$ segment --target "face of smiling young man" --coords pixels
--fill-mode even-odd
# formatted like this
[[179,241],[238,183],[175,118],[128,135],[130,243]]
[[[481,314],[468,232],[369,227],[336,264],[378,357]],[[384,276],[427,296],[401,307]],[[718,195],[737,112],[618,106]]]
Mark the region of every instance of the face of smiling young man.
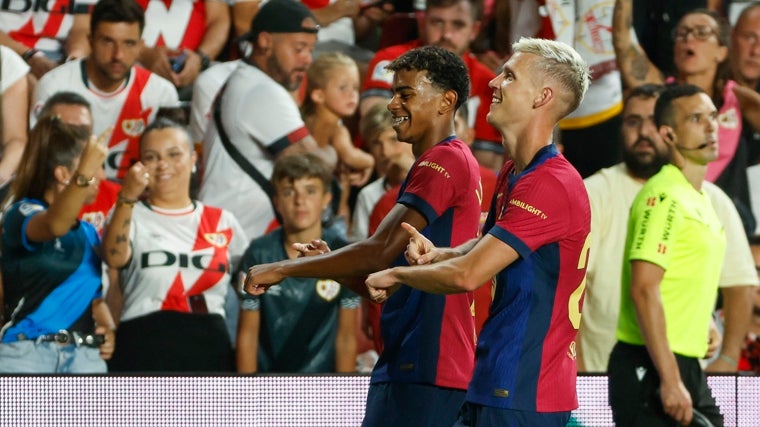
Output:
[[506,62],[501,73],[488,83],[493,92],[492,101],[487,118],[488,122],[503,133],[519,132],[514,126],[522,121],[527,121],[527,114],[532,108],[534,98],[540,94],[540,87],[534,79],[531,72],[530,63],[539,57],[532,54],[517,52]]
[[[388,110],[392,113],[393,127],[397,134],[399,141],[410,143],[415,147],[419,146],[429,138],[434,137],[433,129],[435,125],[444,91],[435,87],[427,76],[427,71],[409,70],[400,70],[394,74],[392,89],[393,97],[388,105]],[[420,153],[414,148],[415,154],[418,158]],[[431,145],[436,143],[439,141],[432,141]]]

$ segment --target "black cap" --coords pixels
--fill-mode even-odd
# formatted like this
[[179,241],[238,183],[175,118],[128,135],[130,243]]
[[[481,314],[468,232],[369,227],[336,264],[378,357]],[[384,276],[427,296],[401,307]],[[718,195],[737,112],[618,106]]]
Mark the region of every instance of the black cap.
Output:
[[252,22],[251,27],[249,32],[241,36],[238,40],[242,40],[255,41],[259,33],[263,32],[276,33],[298,33],[302,32],[316,34],[319,29],[316,19],[309,9],[298,0],[268,0],[259,10]]

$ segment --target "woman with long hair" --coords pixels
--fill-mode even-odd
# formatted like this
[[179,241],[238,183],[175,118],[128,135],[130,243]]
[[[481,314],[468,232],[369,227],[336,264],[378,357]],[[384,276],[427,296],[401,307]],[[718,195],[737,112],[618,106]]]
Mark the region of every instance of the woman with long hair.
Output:
[[88,127],[64,124],[58,116],[46,116],[32,130],[6,203],[12,203],[4,213],[2,224],[2,275],[5,294],[4,321],[0,335],[0,372],[29,373],[94,373],[107,371],[104,359],[110,358],[114,348],[113,319],[102,297],[100,240],[93,226],[76,218],[83,204],[91,202],[97,194],[99,180],[103,178],[103,162],[106,156],[105,136],[93,137]]

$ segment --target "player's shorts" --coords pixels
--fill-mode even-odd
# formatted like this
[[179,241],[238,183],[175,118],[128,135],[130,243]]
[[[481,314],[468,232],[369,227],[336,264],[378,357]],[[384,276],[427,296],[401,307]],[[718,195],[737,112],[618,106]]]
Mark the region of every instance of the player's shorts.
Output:
[[492,407],[466,402],[461,410],[459,418],[453,426],[456,427],[487,427],[491,426],[510,427],[532,427],[536,426],[547,427],[565,427],[570,419],[571,412],[545,412],[541,413],[532,411],[524,411]]
[[365,417],[361,427],[431,427],[452,426],[456,420],[460,409],[465,400],[466,390],[446,388],[431,385],[400,383],[378,383],[370,385],[367,399]]

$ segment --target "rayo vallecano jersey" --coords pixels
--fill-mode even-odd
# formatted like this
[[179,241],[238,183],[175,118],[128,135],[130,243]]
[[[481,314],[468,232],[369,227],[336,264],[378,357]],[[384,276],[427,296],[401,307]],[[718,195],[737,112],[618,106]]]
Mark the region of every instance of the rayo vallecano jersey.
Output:
[[189,297],[203,294],[209,312],[224,316],[224,300],[230,284],[231,269],[236,264],[248,244],[247,238],[233,215],[222,209],[207,206],[195,201],[192,206],[177,210],[165,210],[142,203],[134,205],[130,234],[132,250],[132,260],[120,273],[120,282],[124,298],[124,308],[121,320],[125,321],[161,310],[191,312]]
[[72,26],[74,14],[87,14],[98,0],[12,0],[0,2],[0,30],[6,33],[14,40],[30,47],[48,51],[60,51],[65,40],[68,36]]
[[138,4],[145,10],[145,27],[142,33],[142,39],[148,47],[163,46],[173,50],[180,48],[194,50],[198,48],[204,36],[206,24],[206,9],[204,0],[137,0]]
[[106,176],[111,179],[121,179],[129,168],[139,157],[139,138],[160,107],[177,107],[178,97],[175,87],[167,80],[139,66],[133,66],[128,76],[126,85],[113,93],[105,95],[101,92],[91,89],[82,59],[65,63],[48,72],[40,79],[36,87],[30,121],[31,126],[35,125],[37,115],[48,98],[59,91],[73,91],[85,97],[91,105],[95,134],[99,134],[109,127],[113,128],[108,144],[109,152],[106,162]]

